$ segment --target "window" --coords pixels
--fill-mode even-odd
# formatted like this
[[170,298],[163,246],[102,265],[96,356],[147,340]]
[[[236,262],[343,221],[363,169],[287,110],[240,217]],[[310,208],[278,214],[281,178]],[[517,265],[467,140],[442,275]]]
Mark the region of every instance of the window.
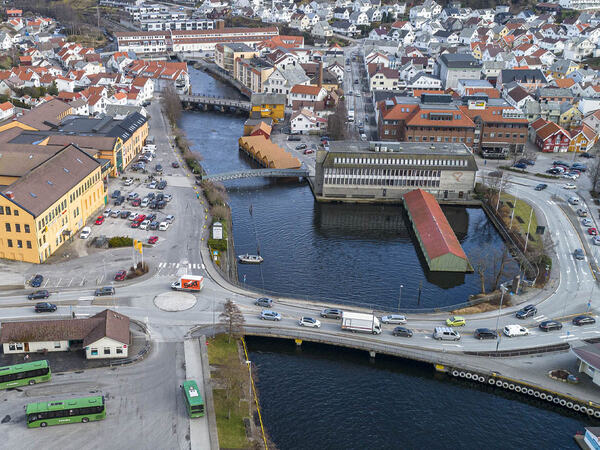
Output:
[[19,216],[19,211],[15,209],[14,211],[14,215],[17,216]]
[[94,348],[91,348],[91,355],[93,356],[97,356],[98,354],[98,349]]
[[21,231],[21,227],[20,224],[15,224],[15,230],[16,232],[20,232]]
[[4,215],[4,207],[2,206],[0,206],[0,215]]
[[57,349],[61,348],[61,342],[54,342],[54,348]]
[[32,244],[31,241],[27,240],[29,241],[26,241],[27,248],[30,249],[32,248]]
[[11,227],[10,223],[6,223],[5,226],[5,228],[7,232],[11,232]]
[[17,246],[18,248],[22,248],[23,247],[22,242],[22,240],[17,240]]
[[11,215],[11,208],[7,206],[5,209],[6,215]]
[[10,249],[11,247],[12,249],[13,245],[12,239],[7,239],[7,244]]
[[116,354],[123,354],[123,349],[121,348],[116,348]]
[[26,225],[25,223],[24,228],[25,233],[30,233],[30,227],[27,223]]
[[105,347],[104,350],[104,355],[110,355],[111,353],[111,348],[107,347]]

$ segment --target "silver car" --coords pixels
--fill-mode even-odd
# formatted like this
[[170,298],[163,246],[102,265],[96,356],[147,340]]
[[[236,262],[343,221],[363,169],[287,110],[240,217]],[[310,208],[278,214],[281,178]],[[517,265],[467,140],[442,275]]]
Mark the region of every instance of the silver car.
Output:
[[318,320],[311,317],[301,317],[299,320],[299,325],[301,326],[318,328],[321,326],[321,322]]
[[395,314],[391,314],[393,315],[389,315],[383,316],[381,318],[381,322],[385,324],[405,324],[406,322],[406,317],[403,315]]
[[270,310],[263,310],[260,315],[260,319],[262,320],[281,321],[282,317],[280,313]]

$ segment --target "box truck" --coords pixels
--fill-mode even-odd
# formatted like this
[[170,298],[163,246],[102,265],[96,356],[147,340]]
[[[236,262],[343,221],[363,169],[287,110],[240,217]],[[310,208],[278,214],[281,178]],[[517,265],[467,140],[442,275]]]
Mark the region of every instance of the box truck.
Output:
[[171,289],[175,290],[196,291],[200,291],[203,287],[203,276],[195,275],[185,275],[181,276],[179,280],[172,283],[171,285]]
[[341,325],[342,330],[347,330],[355,332],[360,332],[376,334],[380,334],[382,331],[380,322],[378,318],[371,314],[349,312],[343,311]]

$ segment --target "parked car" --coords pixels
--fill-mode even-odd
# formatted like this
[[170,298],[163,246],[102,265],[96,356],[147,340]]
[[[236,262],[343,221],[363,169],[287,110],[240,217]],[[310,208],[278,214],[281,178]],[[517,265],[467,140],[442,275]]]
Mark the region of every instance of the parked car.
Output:
[[141,222],[139,226],[140,229],[145,230],[147,229],[150,223],[151,222],[146,219]]
[[114,200],[114,204],[115,206],[119,206],[123,204],[125,200],[125,197],[123,196],[119,196],[118,198]]
[[522,158],[517,162],[522,163],[523,163],[527,165],[535,165],[535,160],[532,159]]
[[103,216],[105,217],[109,217],[111,214],[112,210],[111,209],[107,209],[103,212]]
[[595,155],[591,153],[587,152],[586,152],[578,154],[580,157],[589,158],[595,158]]
[[158,242],[159,238],[158,236],[150,236],[148,239],[148,244],[156,244]]
[[309,327],[318,328],[321,326],[321,322],[318,320],[314,318],[310,317],[301,317],[299,320],[299,325],[302,326]]
[[168,223],[163,221],[164,222],[160,222],[159,227],[159,231],[166,231],[168,229],[169,225]]
[[121,211],[119,210],[112,210],[110,214],[110,217],[112,217],[116,218],[120,216]]
[[157,164],[155,167],[155,172],[159,174],[162,174],[163,173],[163,169],[161,164]]
[[165,219],[165,223],[166,222],[170,224],[174,223],[175,217],[174,215],[167,215]]
[[159,224],[159,222],[155,220],[153,221],[151,221],[148,227],[151,230],[158,230]]
[[169,193],[165,194],[164,193],[164,198],[162,199],[166,202],[170,202],[171,201],[173,197],[172,194],[167,194]]
[[274,311],[268,310],[262,310],[260,314],[260,319],[263,320],[281,321],[282,317],[280,313]]
[[144,214],[140,214],[136,217],[135,221],[139,222],[140,223],[146,219],[146,215]]
[[562,323],[558,321],[552,320],[547,320],[549,321],[544,321],[539,324],[539,328],[543,331],[547,332],[553,330],[558,330],[562,329]]
[[474,331],[474,336],[475,338],[480,340],[487,339],[497,339],[498,336],[496,331],[488,328],[479,328]]
[[128,218],[131,214],[131,212],[126,210],[122,210],[120,216],[123,220],[124,219]]
[[95,224],[98,225],[100,225],[104,223],[105,217],[103,216],[98,216],[96,220],[95,219]]
[[150,221],[151,222],[155,221],[157,217],[158,216],[154,213],[152,213],[146,216],[146,220]]
[[131,205],[135,207],[139,207],[141,205],[142,201],[143,200],[139,198],[135,198],[131,203]]
[[383,316],[381,318],[381,322],[385,324],[402,324],[406,323],[406,317],[403,315],[395,314],[391,314],[393,315],[389,315]]
[[291,135],[289,135],[287,140],[290,141],[301,141],[301,138],[299,136]]
[[135,219],[132,223],[131,221],[130,228],[139,228],[141,222],[140,222],[136,220]]
[[453,316],[447,319],[446,320],[446,325],[449,326],[454,327],[461,326],[461,327],[466,325],[466,320],[464,317],[460,316]]
[[166,205],[166,202],[163,200],[157,202],[156,207],[158,209],[164,209]]
[[127,273],[127,271],[125,270],[119,270],[115,275],[114,280],[117,281],[121,281],[125,280]]
[[129,199],[127,200],[133,200],[139,197],[139,194],[137,192],[133,192],[129,194],[127,198]]
[[575,184],[569,183],[563,185],[563,188],[569,190],[573,190],[577,188]]
[[95,290],[94,295],[97,296],[103,296],[114,295],[115,291],[114,287],[110,286],[105,286]]
[[520,319],[524,319],[529,317],[533,317],[537,313],[537,309],[535,306],[531,305],[526,305],[526,306],[522,308],[518,311],[516,313],[516,318]]
[[572,180],[576,180],[577,178],[577,176],[570,173],[564,173],[563,175],[562,173],[562,178],[570,179]]
[[523,163],[517,163],[513,165],[513,167],[521,169],[525,169],[527,168],[527,164]]
[[413,336],[413,332],[409,329],[404,327],[398,326],[397,328],[396,326],[392,332],[393,336],[406,337],[411,337]]
[[139,214],[135,213],[131,213],[127,218],[131,221],[135,221],[135,220]]
[[260,297],[262,298],[257,298],[254,303],[254,304],[258,306],[270,308],[272,306],[273,302],[271,299],[264,297]]
[[300,144],[295,147],[296,150],[302,150],[307,148],[307,144]]
[[155,189],[157,185],[157,182],[155,181],[151,181],[151,182],[147,184],[147,188],[151,189]]
[[312,154],[315,153],[315,150],[311,148],[307,148],[309,149],[305,149],[303,153],[306,155],[308,154]]
[[165,189],[167,185],[167,181],[163,180],[161,180],[157,185],[157,189],[162,190],[164,190]]
[[536,191],[540,191],[545,189],[549,186],[548,185],[544,183],[539,183],[535,188]]
[[320,316],[324,318],[326,318],[341,319],[343,312],[342,310],[333,308],[325,308],[320,312]]
[[581,326],[589,324],[593,324],[596,322],[595,318],[590,316],[585,315],[581,315],[572,319],[572,323],[577,326]]
[[600,245],[600,236],[594,236],[592,240],[593,244],[596,245]]
[[583,260],[585,259],[585,255],[584,251],[580,248],[576,248],[574,252],[574,256],[576,260]]
[[179,168],[180,166],[178,162],[175,161],[171,163],[172,168]]
[[39,290],[31,293],[26,297],[30,300],[37,299],[44,299],[49,298],[50,294],[47,290]]
[[559,174],[563,171],[557,168],[551,168],[546,171],[546,173],[554,175],[558,175]]
[[111,197],[112,198],[114,199],[119,197],[121,196],[121,192],[120,190],[116,190],[112,192]]
[[124,185],[127,186],[129,186],[133,184],[133,179],[131,178],[126,178],[124,181]]
[[91,228],[86,226],[87,227],[83,227],[80,233],[80,238],[83,239],[87,239],[91,233]]
[[39,302],[41,303],[36,303],[35,307],[35,311],[36,313],[47,312],[54,312],[57,310],[57,306],[54,304],[46,302]]
[[507,337],[513,337],[527,335],[529,334],[529,330],[526,328],[516,324],[511,324],[513,325],[508,325],[504,327],[503,332]]

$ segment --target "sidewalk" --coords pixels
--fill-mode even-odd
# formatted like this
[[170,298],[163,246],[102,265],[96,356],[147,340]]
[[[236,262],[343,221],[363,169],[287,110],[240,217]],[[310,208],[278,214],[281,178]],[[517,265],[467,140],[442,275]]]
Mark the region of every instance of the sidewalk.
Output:
[[[188,339],[184,341],[186,380],[196,380],[202,399],[206,399],[205,386],[206,386],[203,374],[200,348],[198,339]],[[190,441],[191,449],[206,450],[211,448],[208,420],[208,414],[203,417],[189,419],[190,427]]]

